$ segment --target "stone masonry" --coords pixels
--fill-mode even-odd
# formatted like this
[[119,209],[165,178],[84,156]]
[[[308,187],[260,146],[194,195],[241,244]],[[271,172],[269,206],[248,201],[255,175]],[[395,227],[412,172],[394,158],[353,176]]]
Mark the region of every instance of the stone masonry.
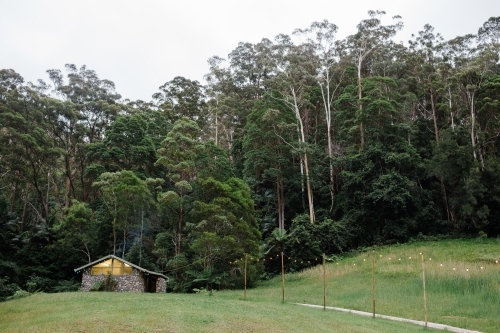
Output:
[[[143,278],[142,273],[134,268],[131,275],[112,275],[113,279],[118,283],[115,291],[126,292],[144,292],[145,287]],[[94,283],[105,280],[106,278],[105,274],[99,275],[91,275],[90,272],[91,268],[88,268],[83,271],[82,278],[82,284],[81,291],[90,291],[90,289]],[[165,288],[162,290],[165,291]],[[164,281],[164,279],[160,279]],[[158,292],[158,285],[157,290]]]
[[156,291],[157,293],[162,292],[166,292],[166,287],[167,283],[166,279],[162,278],[163,277],[158,277],[156,284]]

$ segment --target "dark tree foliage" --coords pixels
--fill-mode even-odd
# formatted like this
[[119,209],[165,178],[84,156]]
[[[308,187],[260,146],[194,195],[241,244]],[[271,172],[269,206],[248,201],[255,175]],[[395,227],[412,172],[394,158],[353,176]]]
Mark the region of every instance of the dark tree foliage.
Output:
[[428,24],[405,45],[390,40],[404,25],[397,15],[393,24],[381,25],[382,11],[369,11],[369,17],[358,24],[356,33],[343,40],[336,40],[337,26],[325,20],[294,31],[300,42],[285,34],[255,43],[239,43],[226,59],[216,56],[210,57],[206,85],[178,76],[161,86],[151,102],[122,100],[111,80],[102,79],[88,67],[66,64],[64,73],[56,68],[47,71],[51,85],[41,80],[27,83],[14,69],[0,69],[0,301],[20,288],[50,292],[73,290],[80,277],[72,269],[114,252],[147,269],[160,271],[171,277],[170,291],[190,292],[199,288],[220,289],[242,286],[242,257],[271,258],[265,265],[252,263],[247,270],[249,282],[280,272],[280,253],[285,253],[287,271],[298,271],[320,260],[323,253],[330,256],[359,247],[404,242],[421,235],[446,235],[476,237],[479,233],[494,237],[500,236],[500,109],[499,17],[489,18],[477,33],[446,40]]

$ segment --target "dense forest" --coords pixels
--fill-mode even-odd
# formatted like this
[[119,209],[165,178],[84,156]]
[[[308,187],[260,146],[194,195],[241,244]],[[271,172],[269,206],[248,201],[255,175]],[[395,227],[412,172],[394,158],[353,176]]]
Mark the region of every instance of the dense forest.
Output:
[[[191,291],[194,287],[228,288],[241,286],[241,268],[233,260],[247,255],[257,258],[281,254],[307,261],[324,253],[330,256],[361,247],[405,242],[411,239],[441,236],[500,236],[500,54],[500,17],[491,17],[476,33],[445,40],[427,24],[406,45],[393,40],[403,25],[400,17],[386,18],[382,11],[371,11],[357,26],[357,32],[343,39],[336,38],[338,27],[326,20],[258,43],[240,43],[226,58],[210,57],[204,84],[177,76],[154,91],[150,102],[129,100],[115,91],[115,84],[83,65],[66,64],[64,70],[48,69],[46,79],[27,83],[15,69],[0,69],[0,300],[14,293],[17,288],[32,288],[50,292],[74,289],[81,279],[72,269],[112,253],[143,267],[169,275],[171,291]],[[253,261],[249,268],[249,283],[275,274],[281,268],[271,262]],[[289,272],[302,269],[304,265],[292,262],[286,267]]]

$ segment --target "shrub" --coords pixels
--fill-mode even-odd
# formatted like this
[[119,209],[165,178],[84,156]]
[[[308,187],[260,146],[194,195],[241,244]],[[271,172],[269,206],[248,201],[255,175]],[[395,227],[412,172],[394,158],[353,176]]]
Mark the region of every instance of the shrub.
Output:
[[18,289],[14,294],[14,295],[7,297],[6,300],[20,299],[21,298],[27,297],[32,295],[34,294],[27,291],[20,289]]
[[101,285],[102,291],[114,291],[118,285],[118,282],[114,279],[113,279],[112,275],[108,273],[105,280],[102,283],[102,287]]
[[0,278],[0,302],[5,300],[10,296],[14,295],[16,291],[17,289],[18,291],[19,287],[16,283],[9,283],[9,277],[3,277],[5,278]]
[[69,292],[78,291],[80,287],[80,283],[77,282],[73,280],[63,280],[58,282],[58,285],[57,285],[52,289],[56,292]]
[[29,278],[26,283],[26,289],[30,292],[41,291],[46,292],[50,292],[54,289],[55,281],[49,278],[39,276],[34,273],[29,277]]
[[483,241],[487,239],[488,237],[488,235],[483,231],[479,231],[478,234],[477,238],[479,241]]
[[104,280],[95,282],[90,288],[89,290],[92,291],[114,291],[118,285],[118,282],[114,279],[113,279],[112,275],[108,273],[105,279]]
[[97,282],[93,283],[89,290],[90,291],[101,291],[102,286],[103,282],[104,281],[95,281]]

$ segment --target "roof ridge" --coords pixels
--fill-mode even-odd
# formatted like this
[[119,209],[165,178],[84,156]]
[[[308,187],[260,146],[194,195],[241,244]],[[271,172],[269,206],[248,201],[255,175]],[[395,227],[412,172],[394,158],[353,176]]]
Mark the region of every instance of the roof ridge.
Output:
[[79,271],[88,267],[94,265],[111,258],[118,260],[135,268],[143,272],[145,272],[149,274],[156,275],[163,277],[168,281],[169,279],[168,277],[160,273],[154,272],[141,267],[130,262],[124,259],[123,259],[111,254],[96,260],[78,268],[74,269],[74,271],[78,273]]

